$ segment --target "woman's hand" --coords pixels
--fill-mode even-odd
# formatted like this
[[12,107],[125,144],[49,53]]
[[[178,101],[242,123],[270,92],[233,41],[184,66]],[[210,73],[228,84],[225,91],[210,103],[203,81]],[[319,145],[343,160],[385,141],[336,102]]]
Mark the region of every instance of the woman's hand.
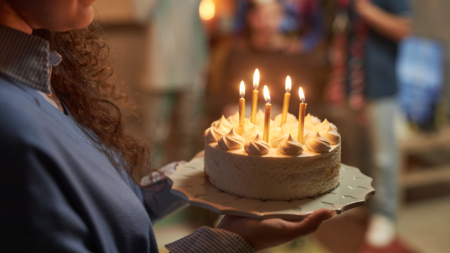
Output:
[[334,217],[336,215],[335,211],[324,209],[320,209],[311,214],[303,220],[299,221],[291,221],[280,219],[274,219],[258,220],[249,218],[233,216],[225,216],[217,227],[238,234],[245,240],[257,251],[283,244],[295,239],[309,234],[317,230],[320,224],[324,221]]

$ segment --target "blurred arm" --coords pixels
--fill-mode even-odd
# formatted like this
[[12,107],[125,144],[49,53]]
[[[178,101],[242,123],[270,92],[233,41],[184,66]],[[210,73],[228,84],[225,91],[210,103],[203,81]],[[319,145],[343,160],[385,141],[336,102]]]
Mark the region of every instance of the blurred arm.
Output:
[[397,42],[401,40],[409,35],[411,30],[411,21],[410,19],[396,14],[392,14],[378,7],[372,3],[368,0],[355,0],[355,6],[356,10],[371,28],[380,34],[392,40]]

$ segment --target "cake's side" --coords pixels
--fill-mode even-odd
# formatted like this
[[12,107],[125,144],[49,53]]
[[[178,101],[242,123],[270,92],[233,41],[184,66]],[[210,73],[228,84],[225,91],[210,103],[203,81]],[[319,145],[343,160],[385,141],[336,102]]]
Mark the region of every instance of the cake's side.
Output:
[[[315,196],[332,190],[338,185],[339,179],[340,157],[341,148],[340,144],[333,146],[331,150],[327,153],[316,155],[306,155],[290,157],[273,155],[269,154],[265,156],[252,156],[239,151],[233,152],[221,150],[215,143],[205,145],[205,172],[208,176],[210,182],[217,188],[223,191],[236,195],[248,198],[268,200],[287,200],[298,199]],[[270,152],[276,152],[273,148]]]

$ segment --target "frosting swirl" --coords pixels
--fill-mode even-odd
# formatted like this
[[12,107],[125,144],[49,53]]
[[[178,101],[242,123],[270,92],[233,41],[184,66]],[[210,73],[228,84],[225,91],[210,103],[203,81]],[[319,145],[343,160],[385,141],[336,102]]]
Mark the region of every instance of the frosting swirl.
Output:
[[305,142],[305,144],[308,149],[309,150],[316,153],[325,153],[329,151],[331,147],[329,142],[325,139],[321,137],[321,135],[317,132],[315,132],[315,134]]
[[255,138],[247,142],[244,147],[245,151],[249,154],[256,155],[264,155],[269,153],[270,148],[268,143],[262,140],[259,136],[259,134],[257,134]]
[[326,118],[321,124],[321,125],[324,130],[328,128],[328,126],[332,126],[330,127],[335,131],[337,131],[337,127],[334,124],[330,123]]
[[320,119],[308,113],[306,117],[305,116],[305,121],[307,121],[311,123],[312,125],[316,125],[321,123]]
[[220,123],[222,123],[223,126],[228,129],[231,129],[233,126],[224,116],[223,114],[222,117],[218,120],[214,121],[211,125],[211,127],[215,127],[216,126]]
[[220,122],[214,127],[220,134],[221,132],[221,135],[223,135],[227,133],[232,129],[225,126],[225,125]]
[[211,127],[206,130],[204,134],[205,140],[208,143],[212,142],[216,142],[220,139],[219,138],[226,134],[231,130],[227,128],[220,122],[214,127]]
[[259,134],[260,135],[262,135],[262,133],[257,125],[253,125],[253,126],[250,130],[246,131],[240,135],[246,140],[244,141],[247,141],[253,139]]
[[230,132],[227,134],[219,138],[218,145],[222,150],[233,150],[240,149],[244,146],[245,142],[245,140],[239,135],[235,132],[234,128],[232,128]]
[[306,143],[306,142],[309,138],[313,137],[313,132],[307,129],[304,129],[303,141]]
[[321,124],[315,125],[313,131],[316,131],[321,133],[326,130],[330,125],[332,129],[332,130],[337,132],[337,127],[333,124],[331,122],[330,124],[326,118]]
[[212,131],[213,131],[213,129],[215,128],[211,127],[207,129],[206,128],[204,135],[205,142],[208,143],[217,142],[218,140],[215,136]]
[[235,129],[238,129],[239,125],[239,112],[237,112],[231,116],[230,115],[227,119],[232,125]]
[[273,148],[277,148],[280,143],[287,138],[289,134],[282,128],[278,133],[277,135],[272,137],[269,142],[270,142],[270,146]]
[[[286,120],[286,124],[298,124],[298,122],[296,116],[292,114],[288,113],[287,116]],[[274,119],[274,121],[278,123],[280,126],[281,124],[281,122],[282,114],[278,114]]]
[[279,127],[277,123],[275,121],[271,120],[270,126],[269,139],[271,135],[273,137],[274,137],[279,134],[280,130],[281,132],[281,127]]
[[259,109],[256,114],[255,119],[255,124],[259,125],[264,123],[264,119],[265,115],[263,111],[260,109]]
[[302,154],[303,152],[303,148],[301,144],[297,141],[293,139],[291,135],[288,136],[288,137],[283,140],[280,144],[277,149],[277,152],[283,155],[293,156]]
[[328,125],[327,129],[321,132],[321,135],[331,143],[329,144],[335,145],[339,143],[340,141],[340,134],[336,131],[333,130],[331,125]]
[[315,127],[320,126],[320,124],[314,125],[309,121],[306,121],[305,119],[304,125],[305,129],[307,129],[311,131],[314,131],[315,129]]
[[251,122],[249,118],[245,118],[245,125],[244,130],[245,128],[244,132],[249,131],[256,125],[252,123]]
[[[237,130],[239,129],[239,114],[238,112],[233,115],[229,117],[228,117],[227,121],[230,122],[230,125]],[[252,127],[253,129],[254,124],[252,123],[251,122],[249,118],[245,118],[244,132],[247,131],[249,131]]]
[[281,128],[287,133],[292,135],[293,139],[297,139],[298,135],[298,128],[296,124],[284,124]]

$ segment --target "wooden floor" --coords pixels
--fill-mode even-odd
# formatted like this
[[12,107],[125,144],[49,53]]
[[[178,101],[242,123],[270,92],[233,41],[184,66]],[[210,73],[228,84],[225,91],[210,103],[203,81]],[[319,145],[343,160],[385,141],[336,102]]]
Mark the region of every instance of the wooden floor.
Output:
[[398,228],[400,234],[404,240],[420,252],[431,253],[446,253],[450,252],[450,197],[446,196],[430,200],[425,200],[412,204],[410,204],[403,208],[399,217]]

